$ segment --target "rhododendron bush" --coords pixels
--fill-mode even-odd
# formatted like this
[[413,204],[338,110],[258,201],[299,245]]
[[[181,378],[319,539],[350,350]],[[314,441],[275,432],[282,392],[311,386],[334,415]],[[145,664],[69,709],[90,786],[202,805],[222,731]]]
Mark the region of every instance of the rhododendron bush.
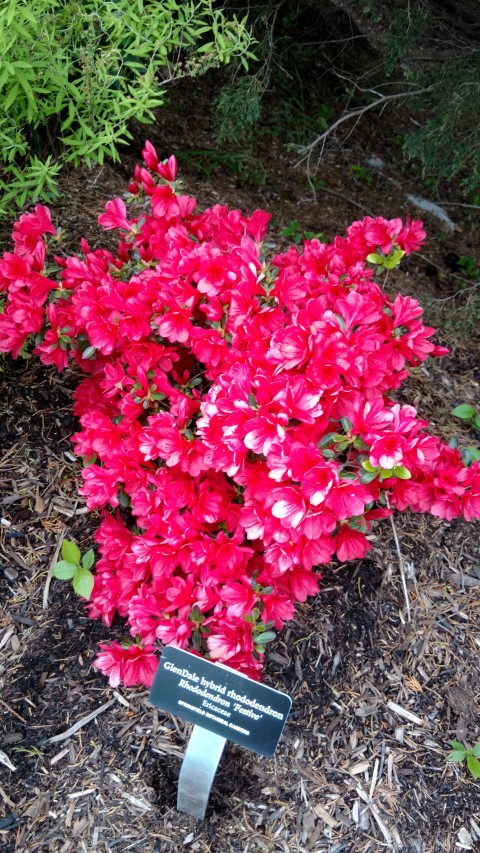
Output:
[[258,678],[266,644],[293,614],[295,604],[318,592],[320,576],[315,568],[337,557],[341,562],[363,557],[369,548],[369,530],[395,508],[427,512],[445,519],[480,517],[480,462],[464,467],[459,452],[432,436],[412,406],[395,403],[394,394],[412,367],[447,351],[430,341],[434,330],[423,325],[421,308],[415,299],[400,294],[392,301],[378,284],[378,267],[389,269],[421,245],[425,237],[421,222],[365,218],[326,246],[314,238],[266,261],[261,247],[270,215],[258,210],[248,216],[218,204],[199,214],[194,199],[180,193],[174,157],[161,164],[149,142],[143,151],[146,167],[137,167],[127,198],[108,201],[98,223],[120,234],[116,254],[81,242],[81,255],[52,257],[58,236],[45,206],[20,217],[13,230],[14,251],[5,253],[0,263],[0,288],[6,301],[0,320],[0,350],[18,356],[32,342],[39,360],[62,371],[71,361],[86,374],[75,391],[74,409],[81,426],[74,439],[76,454],[83,459],[81,492],[91,510],[101,510],[102,519],[96,536],[100,553],[87,611],[110,626],[116,613],[127,620],[132,642],[103,644],[95,665],[110,677],[111,685],[151,684],[162,643],[190,649]]

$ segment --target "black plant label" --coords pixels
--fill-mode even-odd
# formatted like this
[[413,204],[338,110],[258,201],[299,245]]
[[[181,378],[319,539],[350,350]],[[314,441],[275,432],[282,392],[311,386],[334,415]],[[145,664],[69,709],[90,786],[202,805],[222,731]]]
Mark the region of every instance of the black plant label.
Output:
[[261,755],[270,756],[274,753],[290,710],[292,701],[288,695],[253,680],[223,665],[212,663],[191,653],[169,646],[163,650],[150,696],[153,705],[178,716],[207,730],[222,736]]

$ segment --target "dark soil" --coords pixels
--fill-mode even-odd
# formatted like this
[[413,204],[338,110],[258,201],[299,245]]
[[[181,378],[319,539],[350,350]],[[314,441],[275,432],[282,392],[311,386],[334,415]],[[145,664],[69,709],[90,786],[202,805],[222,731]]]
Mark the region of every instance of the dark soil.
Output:
[[[32,362],[6,360],[0,378],[2,401],[0,420],[0,715],[0,840],[6,853],[76,853],[82,851],[152,853],[184,849],[202,853],[249,853],[269,851],[363,851],[400,850],[422,853],[480,849],[479,785],[462,765],[446,763],[450,739],[473,745],[479,738],[480,568],[478,526],[403,513],[395,522],[407,575],[412,618],[407,621],[394,536],[388,521],[379,529],[368,560],[326,568],[320,595],[299,608],[295,619],[271,648],[265,672],[267,684],[290,694],[294,705],[275,756],[267,760],[231,744],[227,745],[203,823],[175,811],[177,776],[191,726],[150,706],[145,690],[113,691],[91,665],[97,642],[122,635],[120,621],[111,629],[89,619],[68,586],[47,578],[64,536],[75,539],[83,551],[90,546],[97,522],[75,490],[80,465],[72,457],[69,438],[76,428],[71,413],[71,392],[78,378],[69,373],[59,375]],[[405,192],[429,197],[412,168],[402,160],[392,140],[398,121],[371,118],[368,127],[360,125],[344,149],[328,152],[319,173],[324,184],[314,201],[305,176],[270,125],[252,148],[226,147],[218,152],[208,106],[212,98],[208,82],[199,83],[194,98],[180,85],[148,135],[163,157],[176,152],[186,191],[196,195],[202,207],[219,202],[250,210],[261,207],[273,212],[272,241],[282,246],[281,231],[298,219],[300,230],[322,231],[328,239],[365,214],[422,216],[405,200]],[[465,401],[480,408],[479,336],[466,340],[439,335],[451,348],[451,355],[413,372],[404,393],[442,436],[472,445],[474,438],[449,415],[454,405]],[[448,207],[457,231],[446,235],[441,224],[425,215],[430,241],[388,286],[415,295],[435,311],[435,299],[446,299],[459,292],[449,253],[478,256],[477,227],[469,208]],[[121,166],[72,171],[62,179],[65,196],[53,207],[55,223],[66,229],[69,251],[75,251],[82,235],[95,245],[103,240],[95,221],[106,200],[125,191],[126,179],[141,151],[141,134]],[[386,162],[382,173],[373,170],[367,186],[350,167],[375,155]],[[66,739],[54,739],[96,710],[97,714]],[[469,297],[436,304],[458,311]],[[445,187],[443,199],[461,202]]]

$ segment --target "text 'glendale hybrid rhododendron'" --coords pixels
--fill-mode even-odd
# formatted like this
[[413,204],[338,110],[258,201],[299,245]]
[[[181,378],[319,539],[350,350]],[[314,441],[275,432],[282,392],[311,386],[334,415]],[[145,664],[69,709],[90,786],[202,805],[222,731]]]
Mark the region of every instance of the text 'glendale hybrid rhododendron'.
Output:
[[94,664],[116,685],[151,684],[161,643],[190,649],[258,678],[266,644],[294,613],[294,604],[318,592],[320,575],[314,569],[336,557],[342,561],[363,557],[369,547],[367,532],[394,508],[428,512],[445,519],[480,517],[480,462],[465,467],[458,452],[430,434],[412,406],[395,403],[393,395],[412,367],[447,351],[430,342],[433,330],[422,325],[422,309],[414,298],[399,295],[391,302],[374,278],[377,267],[389,269],[420,246],[425,236],[420,222],[366,218],[326,245],[315,239],[266,261],[261,248],[270,215],[259,210],[248,216],[219,205],[197,214],[194,199],[178,192],[175,158],[160,164],[151,143],[145,143],[145,168],[137,167],[126,204],[120,197],[108,202],[98,223],[121,234],[116,254],[81,243],[81,255],[46,259],[58,239],[46,207],[20,217],[13,230],[14,249],[0,260],[0,289],[6,296],[0,319],[0,350],[17,356],[33,338],[40,361],[63,370],[71,360],[87,374],[75,391],[75,412],[82,428],[74,437],[76,454],[84,459],[82,492],[89,508],[104,513],[97,535],[100,552],[88,612],[110,625],[116,612],[127,620],[132,642],[104,644]]

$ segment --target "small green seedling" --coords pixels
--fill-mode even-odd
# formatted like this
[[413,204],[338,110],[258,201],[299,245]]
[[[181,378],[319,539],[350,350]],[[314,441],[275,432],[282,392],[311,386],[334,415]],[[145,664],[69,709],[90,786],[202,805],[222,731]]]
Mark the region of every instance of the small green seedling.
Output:
[[457,264],[458,268],[469,278],[480,278],[480,268],[475,258],[469,255],[465,255],[460,257]]
[[371,187],[373,182],[374,176],[373,172],[367,167],[357,164],[355,164],[350,167],[352,173],[355,180],[359,181],[369,187]]
[[285,227],[279,232],[282,237],[287,238],[297,245],[298,245],[305,240],[319,239],[321,242],[326,238],[322,232],[315,232],[307,230],[303,230],[298,220],[291,220],[286,227]]
[[26,755],[31,758],[36,757],[42,757],[43,754],[39,748],[35,746],[27,747],[19,746],[12,748],[14,752],[21,753]]
[[449,741],[450,746],[454,748],[448,755],[446,760],[450,762],[462,762],[466,761],[468,770],[475,781],[480,778],[480,742],[476,743],[474,747],[470,749],[466,747],[461,743],[457,741]]
[[61,551],[62,560],[58,562],[52,567],[51,571],[54,577],[61,580],[72,580],[73,587],[76,594],[88,600],[93,589],[94,581],[94,576],[90,570],[93,566],[95,557],[93,549],[89,549],[82,558],[80,550],[76,544],[68,540],[63,540]]

